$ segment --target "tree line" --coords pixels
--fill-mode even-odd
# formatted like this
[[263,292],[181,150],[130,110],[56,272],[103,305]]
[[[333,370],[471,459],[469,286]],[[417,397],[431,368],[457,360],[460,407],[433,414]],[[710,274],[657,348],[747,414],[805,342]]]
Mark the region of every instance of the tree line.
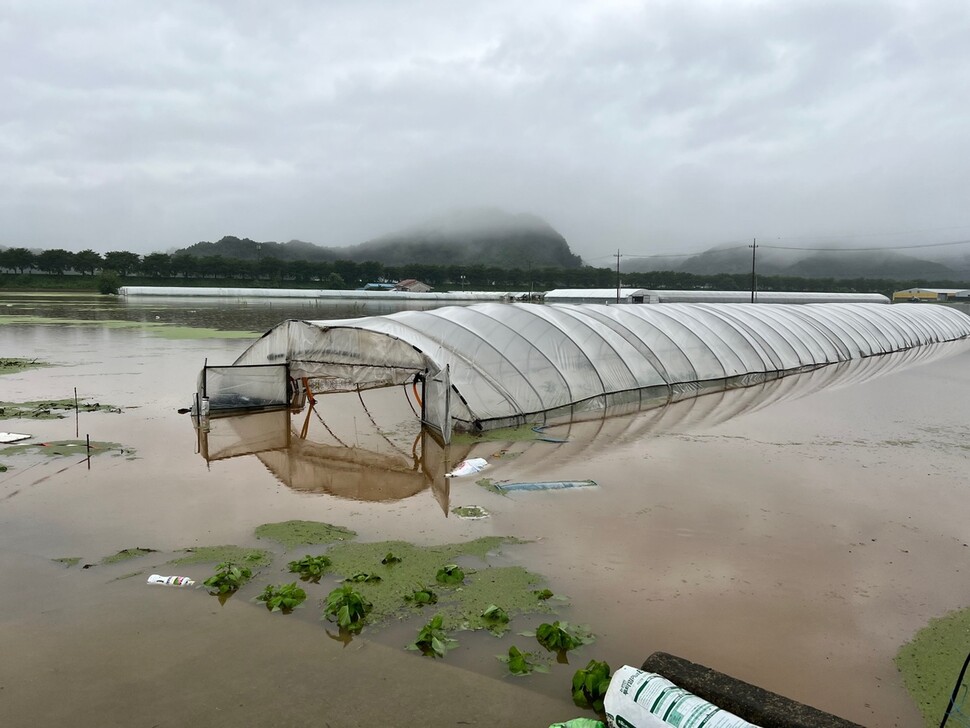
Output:
[[[0,271],[23,276],[42,274],[55,277],[70,275],[148,279],[162,284],[203,285],[207,282],[334,289],[354,289],[370,282],[392,282],[414,277],[439,290],[548,290],[556,288],[611,288],[617,285],[616,271],[609,268],[505,268],[481,265],[446,265],[416,264],[388,266],[375,261],[359,262],[344,260],[317,262],[301,260],[287,261],[268,256],[251,261],[217,255],[197,256],[185,253],[153,253],[143,256],[127,251],[108,252],[103,255],[89,249],[77,253],[57,248],[36,253],[24,248],[10,248],[0,251]],[[901,288],[928,286],[956,288],[966,287],[965,282],[920,280],[808,278],[789,276],[762,276],[757,279],[759,290],[845,292],[879,292],[888,295]],[[702,275],[672,271],[622,273],[622,286],[652,289],[678,289],[749,290],[751,274]]]

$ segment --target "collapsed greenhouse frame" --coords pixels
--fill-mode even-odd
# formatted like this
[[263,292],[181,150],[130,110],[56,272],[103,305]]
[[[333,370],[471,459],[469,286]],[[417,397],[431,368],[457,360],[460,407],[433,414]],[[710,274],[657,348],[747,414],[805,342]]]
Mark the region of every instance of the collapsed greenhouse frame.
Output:
[[[423,383],[421,419],[448,443],[453,426],[466,430],[488,429],[600,414],[617,405],[647,407],[726,388],[748,385],[816,367],[970,336],[970,316],[946,307],[909,307],[851,303],[793,305],[775,304],[552,305],[490,303],[351,319],[320,321],[287,320],[264,334],[229,367],[219,369],[227,385],[207,394],[215,410],[221,401],[262,405],[275,399],[288,402],[294,387],[279,385],[300,382],[311,392],[359,391],[373,388]],[[275,377],[270,394],[253,374],[269,364],[284,368],[285,377]]]

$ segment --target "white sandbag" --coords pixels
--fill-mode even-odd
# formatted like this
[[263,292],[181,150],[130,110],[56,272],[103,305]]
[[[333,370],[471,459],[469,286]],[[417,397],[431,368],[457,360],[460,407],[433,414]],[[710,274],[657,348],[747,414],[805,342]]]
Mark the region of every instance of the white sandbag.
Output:
[[758,728],[752,724],[727,711],[723,710],[654,673],[646,672],[630,666],[623,666],[613,675],[604,702],[608,725],[613,728],[697,728],[702,725],[706,728]]

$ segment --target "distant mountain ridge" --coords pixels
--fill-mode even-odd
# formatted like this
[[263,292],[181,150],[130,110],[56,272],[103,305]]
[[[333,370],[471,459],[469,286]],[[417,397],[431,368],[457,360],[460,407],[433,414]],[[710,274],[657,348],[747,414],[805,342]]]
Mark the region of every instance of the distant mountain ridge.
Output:
[[[792,251],[759,246],[756,255],[756,270],[759,275],[803,277],[808,278],[871,278],[905,280],[921,279],[930,280],[970,280],[970,256],[951,256],[935,261],[891,250],[867,251],[855,251],[848,249],[841,251]],[[688,258],[665,258],[630,260],[622,269],[629,272],[642,272],[664,270],[705,275],[751,273],[752,255],[750,246],[726,248],[713,248]]]
[[283,243],[254,241],[250,239],[227,236],[215,242],[200,242],[175,252],[201,257],[218,255],[247,260],[270,257],[288,261],[329,262],[346,259],[358,263],[372,261],[392,266],[420,263],[440,265],[481,265],[508,268],[544,267],[563,268],[578,268],[583,264],[580,256],[573,254],[565,238],[548,223],[535,215],[510,213],[495,209],[474,209],[449,213],[403,230],[347,247],[325,247],[298,240]]

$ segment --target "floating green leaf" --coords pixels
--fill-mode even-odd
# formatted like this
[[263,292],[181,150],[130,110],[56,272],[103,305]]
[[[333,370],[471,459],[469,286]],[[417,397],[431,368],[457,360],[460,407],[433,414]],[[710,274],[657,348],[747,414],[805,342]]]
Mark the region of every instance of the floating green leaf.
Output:
[[344,581],[359,583],[378,583],[382,581],[382,577],[378,575],[367,572],[356,572],[346,579]]
[[230,562],[224,562],[216,565],[216,573],[203,582],[211,593],[221,595],[230,594],[236,591],[252,577],[252,571],[246,567],[240,567]]
[[306,592],[294,583],[277,586],[267,585],[263,592],[254,599],[265,604],[270,611],[280,611],[287,613],[300,606],[306,600]]
[[494,604],[489,604],[481,614],[482,618],[492,633],[500,636],[508,629],[507,625],[510,620],[508,613],[502,608]]
[[362,629],[364,620],[372,608],[372,604],[367,600],[349,584],[344,584],[343,586],[335,589],[328,595],[323,616],[331,621],[337,622],[340,627],[352,632],[358,632]]
[[464,581],[465,573],[459,565],[455,564],[447,564],[439,569],[436,575],[436,580],[439,584],[446,585],[455,585],[460,584]]
[[416,590],[410,594],[404,597],[404,600],[418,606],[424,606],[437,603],[439,596],[429,588],[423,588]]
[[600,713],[604,710],[603,701],[610,683],[610,666],[605,662],[591,660],[586,667],[577,670],[572,679],[572,695],[574,703],[580,707],[593,709]]
[[543,623],[536,630],[536,639],[542,646],[551,651],[565,652],[590,643],[595,640],[593,634],[584,626],[580,625],[572,626],[565,622],[556,621],[551,624]]
[[518,676],[527,675],[533,672],[549,672],[548,666],[542,662],[540,657],[535,653],[523,653],[514,645],[509,648],[508,656],[501,655],[497,656],[500,661],[507,663],[508,667],[510,673]]
[[446,652],[457,647],[457,641],[447,636],[443,629],[443,619],[441,615],[435,615],[419,632],[416,640],[406,649],[419,650],[426,656],[437,657],[444,657]]
[[318,582],[320,577],[327,571],[331,564],[330,558],[325,555],[315,556],[307,555],[299,560],[292,561],[288,563],[289,571],[293,573],[299,573],[302,579]]

